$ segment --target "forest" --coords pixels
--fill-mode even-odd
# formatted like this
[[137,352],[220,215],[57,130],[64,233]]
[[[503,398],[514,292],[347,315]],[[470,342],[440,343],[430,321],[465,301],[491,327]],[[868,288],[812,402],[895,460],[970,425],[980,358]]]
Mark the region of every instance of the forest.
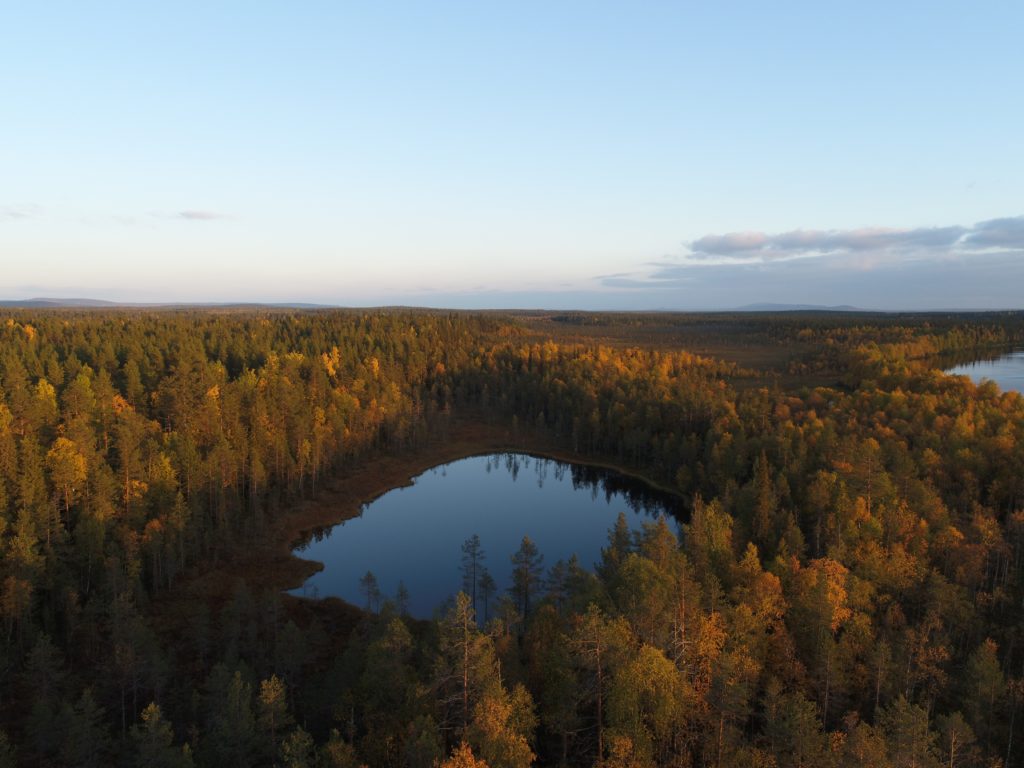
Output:
[[[1024,397],[943,373],[941,361],[1024,345],[1024,313],[927,314],[791,313],[704,314],[482,313],[412,310],[244,310],[3,310],[0,325],[0,766],[207,766],[370,767],[681,766],[989,768],[1024,763]],[[621,468],[681,497],[687,511],[679,537],[662,521],[633,536],[622,521],[611,530],[599,563],[540,568],[536,552],[519,552],[515,586],[485,617],[475,615],[471,594],[461,593],[430,622],[408,617],[393,595],[364,608],[293,597],[272,569],[236,566],[288,528],[299,507],[320,509],[333,476],[374,471],[383,461],[423,460],[466,425],[484,423],[542,451]]]

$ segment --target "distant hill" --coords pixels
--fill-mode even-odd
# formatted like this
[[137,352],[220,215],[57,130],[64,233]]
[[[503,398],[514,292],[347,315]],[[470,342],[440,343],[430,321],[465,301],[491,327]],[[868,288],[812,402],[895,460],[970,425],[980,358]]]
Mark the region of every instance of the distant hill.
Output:
[[799,311],[820,311],[843,312],[860,312],[869,311],[849,305],[839,305],[833,306],[798,304],[764,303],[756,303],[739,307],[734,311],[749,312],[776,312]]
[[0,300],[0,307],[9,308],[43,309],[48,308],[116,308],[121,307],[150,308],[216,308],[263,307],[294,309],[310,309],[327,308],[332,305],[297,302],[275,302],[271,303],[249,302],[172,302],[161,303],[153,302],[117,302],[86,298],[46,298],[40,297],[23,300]]
[[38,308],[75,307],[113,307],[118,305],[114,302],[85,298],[46,298],[40,297],[23,300],[0,300],[0,306],[5,307]]

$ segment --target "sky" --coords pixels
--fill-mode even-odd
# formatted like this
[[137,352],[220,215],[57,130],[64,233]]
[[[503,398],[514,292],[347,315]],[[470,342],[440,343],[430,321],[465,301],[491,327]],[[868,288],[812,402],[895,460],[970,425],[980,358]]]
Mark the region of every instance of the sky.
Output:
[[851,305],[869,309],[1018,308],[1024,306],[1024,50],[1024,4],[1017,2],[531,2],[172,2],[4,3],[0,36],[0,300],[53,296],[145,302],[303,302],[363,306],[395,304],[476,308],[717,309],[760,303]]

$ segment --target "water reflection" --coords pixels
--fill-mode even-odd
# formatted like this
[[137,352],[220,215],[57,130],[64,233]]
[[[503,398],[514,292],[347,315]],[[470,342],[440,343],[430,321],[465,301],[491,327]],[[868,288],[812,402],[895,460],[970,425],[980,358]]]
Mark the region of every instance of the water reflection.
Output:
[[1004,391],[1024,392],[1024,349],[1006,353],[985,353],[980,357],[976,355],[969,359],[956,360],[956,365],[946,369],[946,373],[968,376],[977,383],[987,379],[993,381]]
[[406,585],[409,613],[424,618],[461,587],[461,546],[471,535],[478,534],[485,556],[484,564],[495,582],[497,596],[511,585],[511,556],[526,535],[535,542],[548,568],[576,554],[584,568],[593,566],[607,542],[607,532],[621,511],[634,531],[664,514],[677,531],[676,516],[682,513],[681,501],[634,479],[593,466],[569,464],[523,454],[507,453],[468,458],[435,468],[415,478],[412,486],[392,490],[362,508],[359,516],[333,527],[313,529],[307,542],[296,550],[297,556],[325,563],[325,568],[294,593],[309,596],[337,596],[361,606],[370,598],[359,586],[370,570],[383,597],[394,599],[401,581]]

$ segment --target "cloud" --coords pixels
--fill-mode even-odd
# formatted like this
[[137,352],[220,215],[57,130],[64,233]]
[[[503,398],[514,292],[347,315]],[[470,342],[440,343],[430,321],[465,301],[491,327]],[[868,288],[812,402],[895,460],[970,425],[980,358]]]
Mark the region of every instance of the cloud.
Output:
[[0,222],[7,221],[17,221],[35,217],[39,215],[42,209],[39,206],[31,204],[17,204],[15,205],[4,205],[0,206]]
[[705,255],[733,255],[739,253],[746,253],[770,248],[770,240],[769,236],[759,232],[741,232],[722,235],[709,235],[699,239],[690,244],[691,250],[694,254]]
[[683,252],[639,264],[636,272],[597,276],[601,290],[626,294],[662,307],[721,308],[763,302],[794,304],[812,303],[826,305],[850,305],[874,309],[1004,308],[1021,306],[1019,286],[1024,284],[1024,216],[985,220],[969,226],[956,225],[915,228],[868,227],[842,230],[801,229],[778,233],[755,231],[710,234],[685,244]]
[[973,229],[965,238],[965,243],[972,246],[986,248],[1024,248],[1024,216],[994,219],[976,224]]
[[190,209],[181,211],[176,214],[175,218],[192,221],[204,221],[230,219],[231,217],[225,214],[211,211]]
[[636,288],[651,289],[657,289],[674,288],[692,281],[693,277],[681,275],[669,275],[663,278],[657,274],[653,274],[647,278],[638,278],[622,276],[608,276],[598,278],[601,285],[607,288],[619,288],[632,289]]
[[[721,235],[708,235],[689,243],[688,258],[696,261],[711,260],[720,263],[731,259],[763,261],[804,257],[824,254],[945,248],[950,248],[979,232],[979,228],[993,222],[982,222],[972,229],[956,226],[911,229],[867,228],[844,230],[798,230],[777,234],[758,232],[740,232]],[[1014,233],[1024,241],[1024,226]],[[1024,222],[1024,218],[995,221]],[[1009,243],[1006,248],[1017,243]]]

